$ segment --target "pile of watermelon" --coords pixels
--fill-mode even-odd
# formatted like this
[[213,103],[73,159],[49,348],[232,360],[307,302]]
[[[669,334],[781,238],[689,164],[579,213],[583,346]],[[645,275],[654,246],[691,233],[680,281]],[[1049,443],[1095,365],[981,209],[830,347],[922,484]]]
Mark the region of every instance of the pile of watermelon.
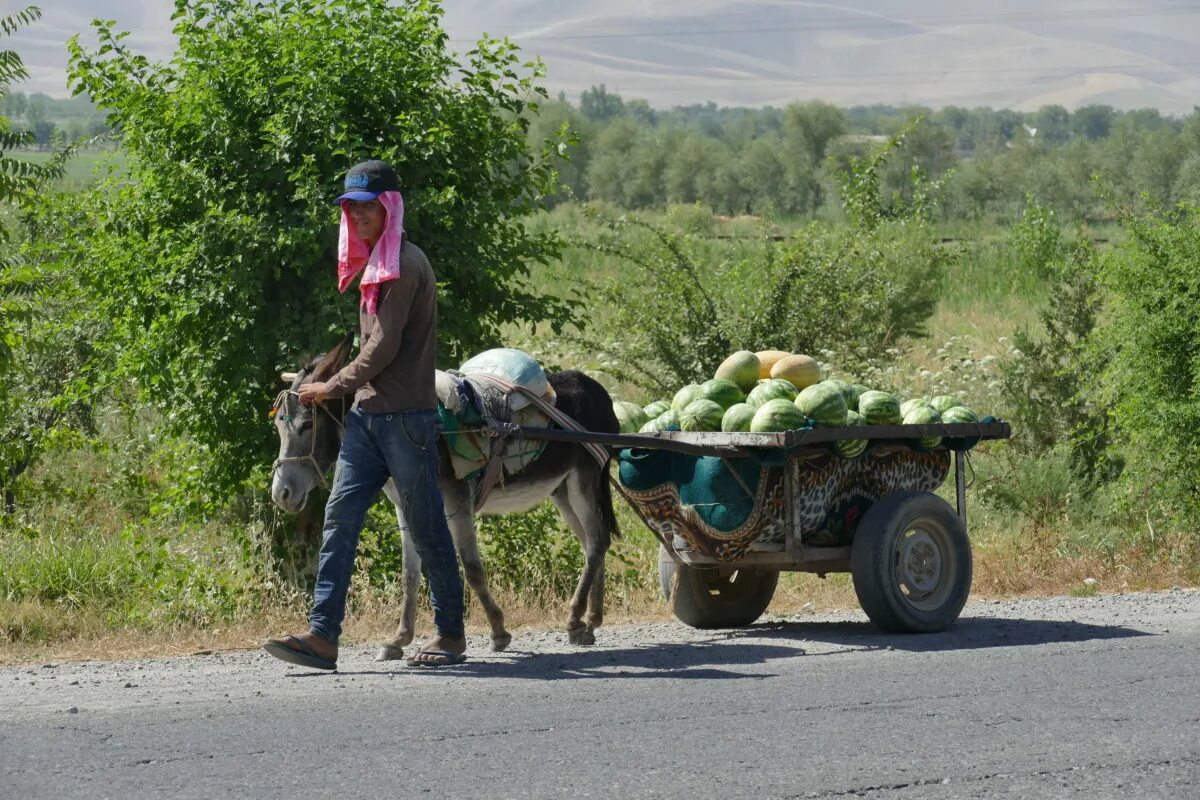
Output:
[[[643,407],[627,401],[616,401],[613,405],[623,433],[667,431],[776,432],[816,427],[978,422],[980,418],[957,397],[945,395],[901,401],[896,395],[838,379],[822,379],[821,365],[808,355],[771,350],[758,352],[738,351],[727,358],[708,381],[683,387],[669,400],[658,400]],[[852,439],[835,441],[834,448],[842,457],[853,458],[865,451],[869,441]],[[938,447],[941,437],[922,437],[916,440],[921,448]]]

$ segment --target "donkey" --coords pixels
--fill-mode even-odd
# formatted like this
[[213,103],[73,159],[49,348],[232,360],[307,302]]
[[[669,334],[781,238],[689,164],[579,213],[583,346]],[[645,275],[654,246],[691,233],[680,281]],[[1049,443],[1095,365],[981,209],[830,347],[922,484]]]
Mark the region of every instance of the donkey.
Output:
[[[582,445],[549,441],[543,451],[519,472],[493,487],[479,513],[497,514],[530,510],[548,496],[582,546],[585,563],[569,606],[567,630],[571,644],[594,645],[595,631],[603,622],[604,560],[612,538],[619,534],[607,471]],[[336,460],[350,398],[305,406],[294,396],[301,384],[330,380],[349,358],[349,336],[329,352],[316,357],[291,379],[290,388],[281,393],[275,404],[275,423],[280,439],[279,455],[274,465],[270,496],[279,508],[292,514],[302,510],[313,487],[325,484],[325,476]],[[443,496],[447,521],[468,583],[478,597],[490,624],[492,649],[501,652],[511,643],[511,634],[505,629],[503,612],[492,597],[478,549],[474,516],[475,480],[458,480],[453,473],[444,440],[439,436],[439,485]],[[546,376],[557,395],[556,407],[588,431],[618,433],[619,427],[608,392],[597,381],[573,369]],[[401,619],[393,640],[379,648],[378,661],[402,659],[404,650],[413,640],[420,575],[420,558],[407,535],[403,537],[404,589]],[[395,507],[400,528],[406,528],[396,487],[389,480],[383,491]],[[439,372],[437,383],[440,400],[452,408],[451,399],[443,395],[449,376]]]

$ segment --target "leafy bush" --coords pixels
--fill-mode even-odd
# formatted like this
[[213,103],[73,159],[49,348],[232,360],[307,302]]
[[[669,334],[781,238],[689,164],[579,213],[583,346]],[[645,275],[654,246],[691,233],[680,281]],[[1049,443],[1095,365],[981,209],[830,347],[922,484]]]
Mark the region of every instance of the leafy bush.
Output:
[[1097,332],[1104,299],[1096,275],[1098,260],[1093,245],[1081,235],[1068,242],[1052,221],[1054,215],[1031,201],[1023,221],[1015,227],[1013,237],[1027,268],[1039,274],[1055,276],[1044,310],[1040,313],[1041,332],[1023,328],[1013,333],[1012,358],[1002,364],[1001,393],[1014,427],[1014,446],[1026,454],[1040,455],[1062,445],[1069,447],[1072,473],[1083,482],[1084,492],[1116,477],[1122,467],[1121,459],[1110,450],[1112,435],[1110,419],[1111,404],[1094,389],[1095,375],[1102,370],[1102,358],[1088,346]]
[[1174,518],[1194,532],[1200,506],[1200,415],[1200,207],[1184,205],[1170,211],[1121,212],[1129,236],[1122,246],[1102,260],[1102,280],[1112,295],[1111,322],[1093,336],[1091,352],[1096,363],[1104,365],[1094,390],[1113,404],[1112,416],[1120,432],[1122,448],[1128,455],[1127,500],[1134,507]]
[[555,507],[547,502],[526,513],[479,517],[479,536],[481,553],[491,584],[536,598],[568,599],[573,592],[583,565],[582,551],[577,538],[563,525]]
[[830,350],[840,367],[850,371],[893,359],[893,344],[921,333],[934,308],[948,253],[938,248],[922,218],[927,196],[916,191],[917,200],[902,213],[894,206],[884,207],[875,173],[899,142],[895,140],[872,158],[858,163],[845,191],[857,225],[830,229],[813,223],[782,244],[764,238],[752,248],[720,244],[635,217],[597,214],[610,236],[577,243],[581,246],[620,257],[632,268],[618,279],[599,283],[596,289],[615,311],[611,348],[621,361],[629,379],[661,394],[711,376],[716,366],[734,350],[784,349],[813,354]]
[[1020,218],[1012,227],[1011,242],[1020,257],[1022,266],[1028,271],[1042,278],[1049,277],[1063,255],[1066,243],[1053,211],[1037,202],[1033,197],[1027,195],[1025,207]]
[[1040,452],[1033,456],[1008,442],[988,447],[986,459],[980,459],[977,494],[980,500],[991,506],[1017,515],[1036,530],[1045,531],[1056,528],[1072,517],[1086,515],[1089,505],[1085,503],[1079,479],[1074,470],[1074,456],[1068,445],[1062,445]]
[[178,49],[171,62],[153,63],[131,49],[109,23],[96,22],[97,49],[71,41],[70,75],[76,92],[87,92],[120,128],[129,158],[128,176],[108,181],[91,199],[81,247],[68,251],[71,264],[114,327],[102,348],[116,357],[107,378],[133,381],[144,399],[163,407],[174,430],[194,437],[194,464],[211,487],[234,488],[271,449],[272,430],[262,422],[280,371],[328,345],[335,333],[356,326],[357,297],[337,298],[333,278],[336,208],[331,202],[345,169],[368,156],[387,159],[398,169],[407,203],[406,232],[428,252],[441,282],[442,357],[448,361],[498,342],[500,324],[528,319],[562,324],[570,309],[528,282],[528,266],[557,252],[554,235],[530,233],[522,220],[555,185],[547,158],[535,158],[526,145],[527,122],[545,92],[536,85],[540,65],[520,65],[514,45],[485,38],[459,62],[448,50],[437,3],[409,3],[395,8],[383,0],[297,0],[280,4],[245,0],[178,0],[174,17]]
[[[37,239],[26,219],[16,225],[6,217],[0,220],[0,494],[5,514],[15,509],[15,482],[34,463],[60,424],[68,421],[87,428],[90,422],[90,407],[77,396],[67,397],[67,389],[90,354],[90,343],[98,330],[93,326],[77,324],[79,306],[86,304],[75,290],[60,291],[63,282],[45,273],[29,255],[19,238]],[[0,115],[0,202],[28,212],[55,179],[60,178],[75,147],[62,149],[39,165],[11,158],[6,152],[33,140],[29,133],[11,130],[10,120]],[[12,81],[29,76],[20,58],[13,50],[0,51],[0,103],[5,99]],[[32,6],[0,20],[0,35],[7,36],[40,17],[41,11]]]

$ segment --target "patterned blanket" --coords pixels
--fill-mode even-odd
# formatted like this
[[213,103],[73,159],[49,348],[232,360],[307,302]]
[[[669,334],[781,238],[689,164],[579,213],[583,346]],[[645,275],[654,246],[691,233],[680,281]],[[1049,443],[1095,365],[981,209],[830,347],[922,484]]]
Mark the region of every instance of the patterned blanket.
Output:
[[[549,427],[549,417],[534,405],[526,405],[513,412],[510,394],[485,381],[475,380],[468,376],[448,376],[454,383],[447,383],[447,373],[439,375],[439,402],[438,413],[451,464],[457,479],[471,479],[481,476],[495,447],[499,446],[503,477],[514,475],[539,456],[547,442],[527,440],[519,436],[508,436],[500,440],[485,433],[491,421],[534,427]],[[451,384],[456,397],[440,397]]]
[[[757,457],[743,458],[698,457],[657,449],[626,449],[619,452],[619,484],[649,524],[670,541],[678,535],[694,550],[724,561],[736,561],[753,548],[776,549],[785,542],[789,524],[802,545],[845,545],[850,543],[859,520],[871,504],[887,495],[900,490],[933,491],[945,480],[950,464],[949,450],[920,452],[903,447],[875,446],[856,459],[845,460],[832,453],[796,453],[763,449]],[[793,488],[788,498],[788,470]]]

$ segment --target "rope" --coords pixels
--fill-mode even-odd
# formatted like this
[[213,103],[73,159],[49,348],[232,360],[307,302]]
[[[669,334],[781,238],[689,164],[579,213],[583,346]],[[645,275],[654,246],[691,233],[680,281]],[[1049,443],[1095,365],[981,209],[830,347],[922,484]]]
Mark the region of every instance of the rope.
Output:
[[[500,387],[510,392],[516,391],[525,395],[544,413],[562,428],[579,432],[588,432],[579,423],[526,387],[489,373],[473,373],[470,377],[474,379],[482,379]],[[610,458],[609,451],[604,446],[593,443],[581,443],[593,456],[601,467],[606,466]]]
[[[317,426],[321,415],[314,411],[312,434],[310,438],[310,450],[307,455],[290,457],[279,457],[272,463],[270,474],[274,473],[281,465],[289,463],[301,463],[310,467],[317,476],[320,484],[327,491],[331,490],[326,476],[315,456],[315,450],[318,437],[317,432]],[[287,413],[284,418],[285,423],[291,427],[293,417],[291,413],[289,398],[293,396],[299,398],[299,393],[291,389],[285,389],[278,394],[272,408],[277,414],[281,403],[285,404]],[[344,438],[345,428],[344,424],[322,402],[315,402],[314,406],[322,411],[332,420],[339,430],[339,441]],[[345,410],[345,397],[340,399],[344,416]]]
[[[496,419],[491,413],[487,403],[481,399],[480,412],[486,426],[479,431],[493,438],[483,474],[476,485],[474,508],[478,514],[491,492],[502,477],[502,455],[506,441],[514,436],[519,440],[522,436],[521,427],[508,421]],[[482,381],[500,389],[509,397],[515,392],[522,392],[544,414],[566,430],[585,431],[578,423],[526,387],[490,373],[472,373],[463,379]],[[583,446],[594,456],[602,470],[609,462],[609,450],[599,445],[587,443]]]
[[[498,419],[492,414],[486,402],[481,402],[479,411],[486,425],[476,428],[460,428],[459,433],[478,433],[488,437],[492,440],[483,474],[475,488],[474,510],[477,514],[495,486],[502,481],[503,473],[502,466],[504,445],[509,438],[522,438],[521,427],[511,422]],[[582,432],[587,432],[579,423],[525,387],[489,373],[472,373],[469,377],[473,380],[479,379],[501,389],[507,393],[521,392],[543,413],[562,428]],[[309,467],[316,475],[321,486],[328,491],[330,486],[326,476],[315,456],[317,437],[317,425],[321,415],[314,413],[310,450],[307,455],[277,458],[271,465],[271,475],[283,464],[299,463]],[[292,389],[285,389],[278,394],[272,408],[277,413],[283,403],[288,414],[283,419],[291,426],[290,397],[299,397],[299,393]],[[604,446],[592,443],[582,443],[603,470],[610,460],[609,451]],[[339,428],[339,439],[344,438],[345,426],[323,403],[317,402],[316,406]],[[343,415],[345,411],[345,397],[341,399]]]

